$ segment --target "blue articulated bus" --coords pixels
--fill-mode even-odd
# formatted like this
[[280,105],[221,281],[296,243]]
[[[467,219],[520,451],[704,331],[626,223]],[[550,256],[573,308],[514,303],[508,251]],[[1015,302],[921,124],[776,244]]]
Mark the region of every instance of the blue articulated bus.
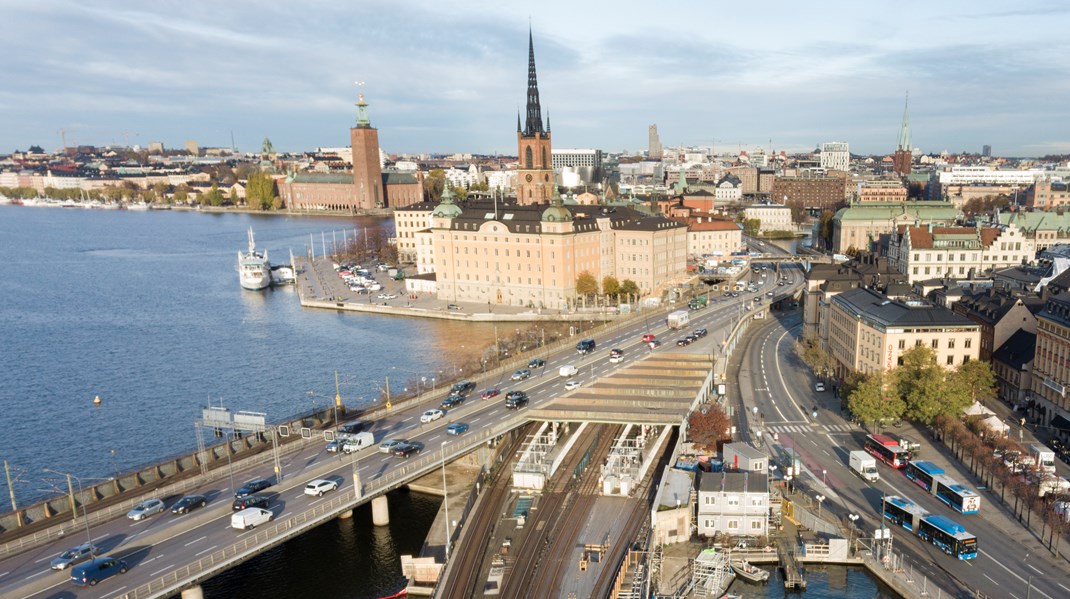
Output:
[[918,536],[943,550],[947,554],[962,560],[974,559],[977,555],[977,541],[975,536],[967,532],[965,528],[945,516],[937,515],[929,515],[922,518],[917,531]]
[[963,514],[975,514],[979,512],[980,506],[980,497],[971,489],[944,475],[935,478],[935,487],[933,492],[937,498],[953,509]]
[[934,481],[936,477],[944,474],[944,470],[931,462],[925,461],[913,461],[908,463],[904,471],[905,476],[916,484],[924,488],[927,492],[932,493],[934,486]]

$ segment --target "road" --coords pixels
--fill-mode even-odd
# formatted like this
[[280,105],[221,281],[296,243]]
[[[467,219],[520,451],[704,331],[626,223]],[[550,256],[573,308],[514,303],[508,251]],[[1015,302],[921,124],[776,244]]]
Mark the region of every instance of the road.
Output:
[[[736,355],[742,360],[738,384],[751,437],[759,429],[764,446],[777,456],[781,475],[794,454],[804,470],[801,481],[810,497],[825,496],[822,509],[844,517],[849,513],[860,515],[859,530],[871,531],[880,525],[880,504],[883,495],[904,495],[931,513],[950,516],[978,538],[979,556],[973,561],[960,561],[945,555],[934,546],[923,542],[905,529],[892,527],[894,550],[908,555],[909,566],[944,588],[964,588],[981,592],[990,597],[1039,598],[1053,599],[1070,596],[1066,562],[1056,559],[1000,505],[996,493],[981,491],[982,503],[980,515],[959,515],[891,468],[878,463],[881,479],[872,485],[853,475],[847,466],[848,451],[861,449],[866,433],[843,418],[833,391],[815,392],[816,380],[795,354],[794,343],[801,330],[801,318],[798,312],[752,329],[746,349]],[[920,457],[938,462],[953,478],[971,487],[977,487],[973,477],[923,431],[902,430],[923,445]],[[816,405],[817,417],[810,415]]]
[[[208,496],[209,506],[186,515],[173,515],[168,511],[136,523],[123,518],[95,526],[90,532],[95,543],[107,554],[127,560],[131,570],[91,588],[80,589],[70,584],[68,571],[51,572],[48,562],[63,551],[87,540],[79,535],[0,561],[0,597],[115,597],[255,533],[230,528],[232,489],[225,478],[195,492]],[[371,425],[377,443],[387,438],[403,437],[421,443],[428,452],[442,451],[441,444],[457,440],[444,432],[449,423],[463,421],[472,426],[468,436],[491,424],[516,415],[503,406],[505,391],[518,388],[527,391],[531,400],[528,409],[539,406],[564,393],[564,379],[557,377],[558,367],[571,363],[579,368],[575,378],[585,386],[650,351],[641,341],[642,334],[655,333],[665,344],[655,351],[712,354],[736,320],[748,314],[742,306],[752,303],[752,295],[766,296],[767,291],[786,291],[771,276],[755,294],[742,293],[739,297],[711,299],[709,308],[693,312],[689,328],[707,328],[711,334],[686,347],[675,347],[675,340],[682,332],[668,332],[662,319],[634,319],[631,323],[595,337],[599,348],[587,356],[579,356],[569,348],[545,357],[546,367],[535,369],[531,378],[517,382],[510,381],[507,372],[500,381],[485,381],[483,387],[500,384],[504,396],[482,402],[479,387],[461,407],[450,410],[444,418],[424,425],[418,418],[423,410],[437,406],[445,390],[424,404],[404,407]],[[363,482],[374,481],[407,462],[371,448],[347,457],[326,452],[323,446],[315,445],[286,457],[282,464],[283,482],[269,489],[276,522],[303,512],[331,499],[331,493],[319,498],[303,495],[304,484],[315,477],[337,481],[342,489],[353,483],[355,470]],[[257,477],[271,477],[271,464],[234,473],[235,484]],[[608,361],[609,348],[625,349],[625,361],[614,365]],[[783,269],[792,273],[792,288],[801,283],[801,272],[794,266]],[[168,508],[179,498],[163,497]]]

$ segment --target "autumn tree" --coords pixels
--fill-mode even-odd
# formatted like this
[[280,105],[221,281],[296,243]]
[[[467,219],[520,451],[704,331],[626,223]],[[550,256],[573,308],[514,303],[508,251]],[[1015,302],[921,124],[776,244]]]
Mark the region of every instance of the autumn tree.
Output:
[[630,279],[625,279],[621,282],[620,289],[620,293],[626,297],[635,296],[637,297],[640,293],[640,289],[635,281]]
[[756,236],[760,233],[761,223],[760,219],[743,219],[743,229],[744,235],[751,236]]
[[692,412],[688,418],[687,438],[698,447],[712,453],[720,450],[723,444],[732,440],[731,431],[731,422],[721,407],[715,404],[706,404]]
[[990,364],[979,360],[970,360],[960,365],[952,376],[950,381],[955,387],[957,392],[968,399],[968,405],[978,402],[983,404],[995,398],[996,392],[996,379]]
[[586,270],[585,270],[578,274],[576,282],[576,294],[583,296],[590,296],[598,294],[598,283],[593,274]]
[[616,297],[620,295],[621,291],[621,285],[618,279],[612,276],[605,276],[602,281],[602,290],[605,296]]
[[428,201],[439,201],[446,184],[445,174],[442,169],[432,169],[424,179],[423,183],[425,196]]
[[269,174],[259,171],[250,174],[247,180],[246,187],[246,204],[251,207],[262,210],[270,210],[277,196],[275,190],[275,181]]

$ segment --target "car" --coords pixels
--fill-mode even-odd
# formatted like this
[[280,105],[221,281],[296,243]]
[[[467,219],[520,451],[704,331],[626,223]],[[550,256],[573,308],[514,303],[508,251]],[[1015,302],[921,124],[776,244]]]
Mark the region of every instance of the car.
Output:
[[662,341],[655,339],[647,343],[651,350],[657,349],[656,348],[661,346],[661,342]]
[[420,423],[429,423],[439,419],[444,416],[444,411],[440,409],[429,409],[422,413],[420,417]]
[[447,397],[440,403],[440,409],[446,410],[457,407],[465,401],[466,397],[461,395],[454,394]]
[[322,479],[316,479],[305,485],[304,492],[305,495],[314,496],[318,497],[329,491],[335,491],[338,487],[338,483],[334,481]]
[[462,309],[459,305],[450,303],[452,304],[447,304],[447,308],[448,310],[457,311]]
[[51,561],[50,566],[52,570],[62,570],[92,558],[96,556],[99,552],[98,548],[93,543],[85,543],[65,551]]
[[139,521],[149,516],[163,512],[165,508],[163,501],[156,498],[153,498],[142,501],[126,514],[128,518],[135,521]]
[[378,264],[376,267],[378,271],[382,272],[386,272],[390,270],[392,266],[388,264]]
[[522,398],[526,399],[528,394],[524,391],[516,390],[515,391],[511,391],[507,393],[506,398],[507,401]]
[[410,457],[421,452],[422,448],[416,444],[407,442],[397,446],[393,450],[393,455],[406,458]]
[[610,355],[609,359],[610,363],[618,363],[622,362],[624,358],[624,354],[623,349],[615,348],[610,351]]
[[463,381],[458,383],[457,383],[451,387],[450,393],[467,396],[472,391],[476,388],[476,383],[471,381]]
[[676,345],[681,347],[685,346],[690,345],[691,341],[691,340],[686,337],[677,340]]
[[501,392],[499,388],[490,388],[483,391],[481,395],[481,399],[485,400],[495,398],[493,397],[499,396]]
[[530,360],[527,366],[529,369],[540,368],[544,367],[546,363],[545,359],[538,358]]
[[446,431],[447,435],[459,435],[463,434],[468,431],[470,427],[467,423],[461,422],[457,422],[447,426]]
[[571,391],[576,389],[581,386],[580,382],[575,379],[569,379],[565,384],[565,391]]
[[326,451],[333,453],[339,451],[344,444],[347,439],[340,437],[329,441],[326,445]]
[[820,392],[824,392],[825,390],[825,383],[820,381],[815,384],[815,391]]
[[171,511],[174,514],[185,514],[197,508],[206,506],[207,502],[207,498],[202,495],[189,495],[183,497],[172,506]]
[[692,335],[696,337],[697,338],[701,338],[707,336],[708,332],[706,328],[702,328],[692,331]]
[[265,489],[272,485],[271,481],[264,479],[255,479],[247,482],[235,492],[235,498],[241,498],[256,493]]
[[769,291],[765,294],[769,297],[773,297],[774,295],[773,291]]
[[128,572],[128,564],[123,560],[112,557],[97,557],[73,568],[71,572],[72,583],[77,586],[94,586],[112,576]]
[[382,453],[392,453],[395,448],[400,445],[408,443],[407,439],[397,438],[393,438],[385,441],[379,445],[379,451]]
[[350,435],[362,432],[367,429],[367,423],[358,421],[356,422],[348,423],[343,425],[338,428],[338,433]]
[[529,399],[526,393],[522,392],[515,392],[519,394],[506,398],[505,405],[507,409],[518,409],[528,404]]
[[512,373],[511,380],[515,381],[519,381],[527,379],[531,376],[531,371],[528,369],[520,369]]
[[655,340],[657,336],[647,333],[649,334],[644,334],[642,337],[642,342],[645,343],[649,343]]
[[248,495],[244,497],[235,499],[232,503],[232,510],[236,511],[240,511],[251,507],[266,508],[270,505],[270,500],[267,496],[261,495]]
[[693,334],[688,334],[685,338],[690,342],[688,343],[694,343],[699,338]]
[[576,349],[579,354],[584,355],[592,351],[596,348],[596,344],[595,340],[591,339],[584,339],[576,344]]
[[777,283],[778,286],[784,286],[787,284],[783,281]]

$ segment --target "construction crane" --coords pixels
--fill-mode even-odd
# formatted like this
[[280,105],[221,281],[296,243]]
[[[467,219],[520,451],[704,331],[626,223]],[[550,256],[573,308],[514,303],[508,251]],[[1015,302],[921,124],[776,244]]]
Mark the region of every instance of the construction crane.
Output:
[[66,135],[67,129],[61,128],[58,132],[61,138],[62,144],[62,153],[66,153],[67,148]]
[[[124,147],[128,149],[131,147],[129,141],[130,136],[132,132],[125,130],[122,132],[124,140]],[[134,131],[132,134],[136,137],[140,134]]]

